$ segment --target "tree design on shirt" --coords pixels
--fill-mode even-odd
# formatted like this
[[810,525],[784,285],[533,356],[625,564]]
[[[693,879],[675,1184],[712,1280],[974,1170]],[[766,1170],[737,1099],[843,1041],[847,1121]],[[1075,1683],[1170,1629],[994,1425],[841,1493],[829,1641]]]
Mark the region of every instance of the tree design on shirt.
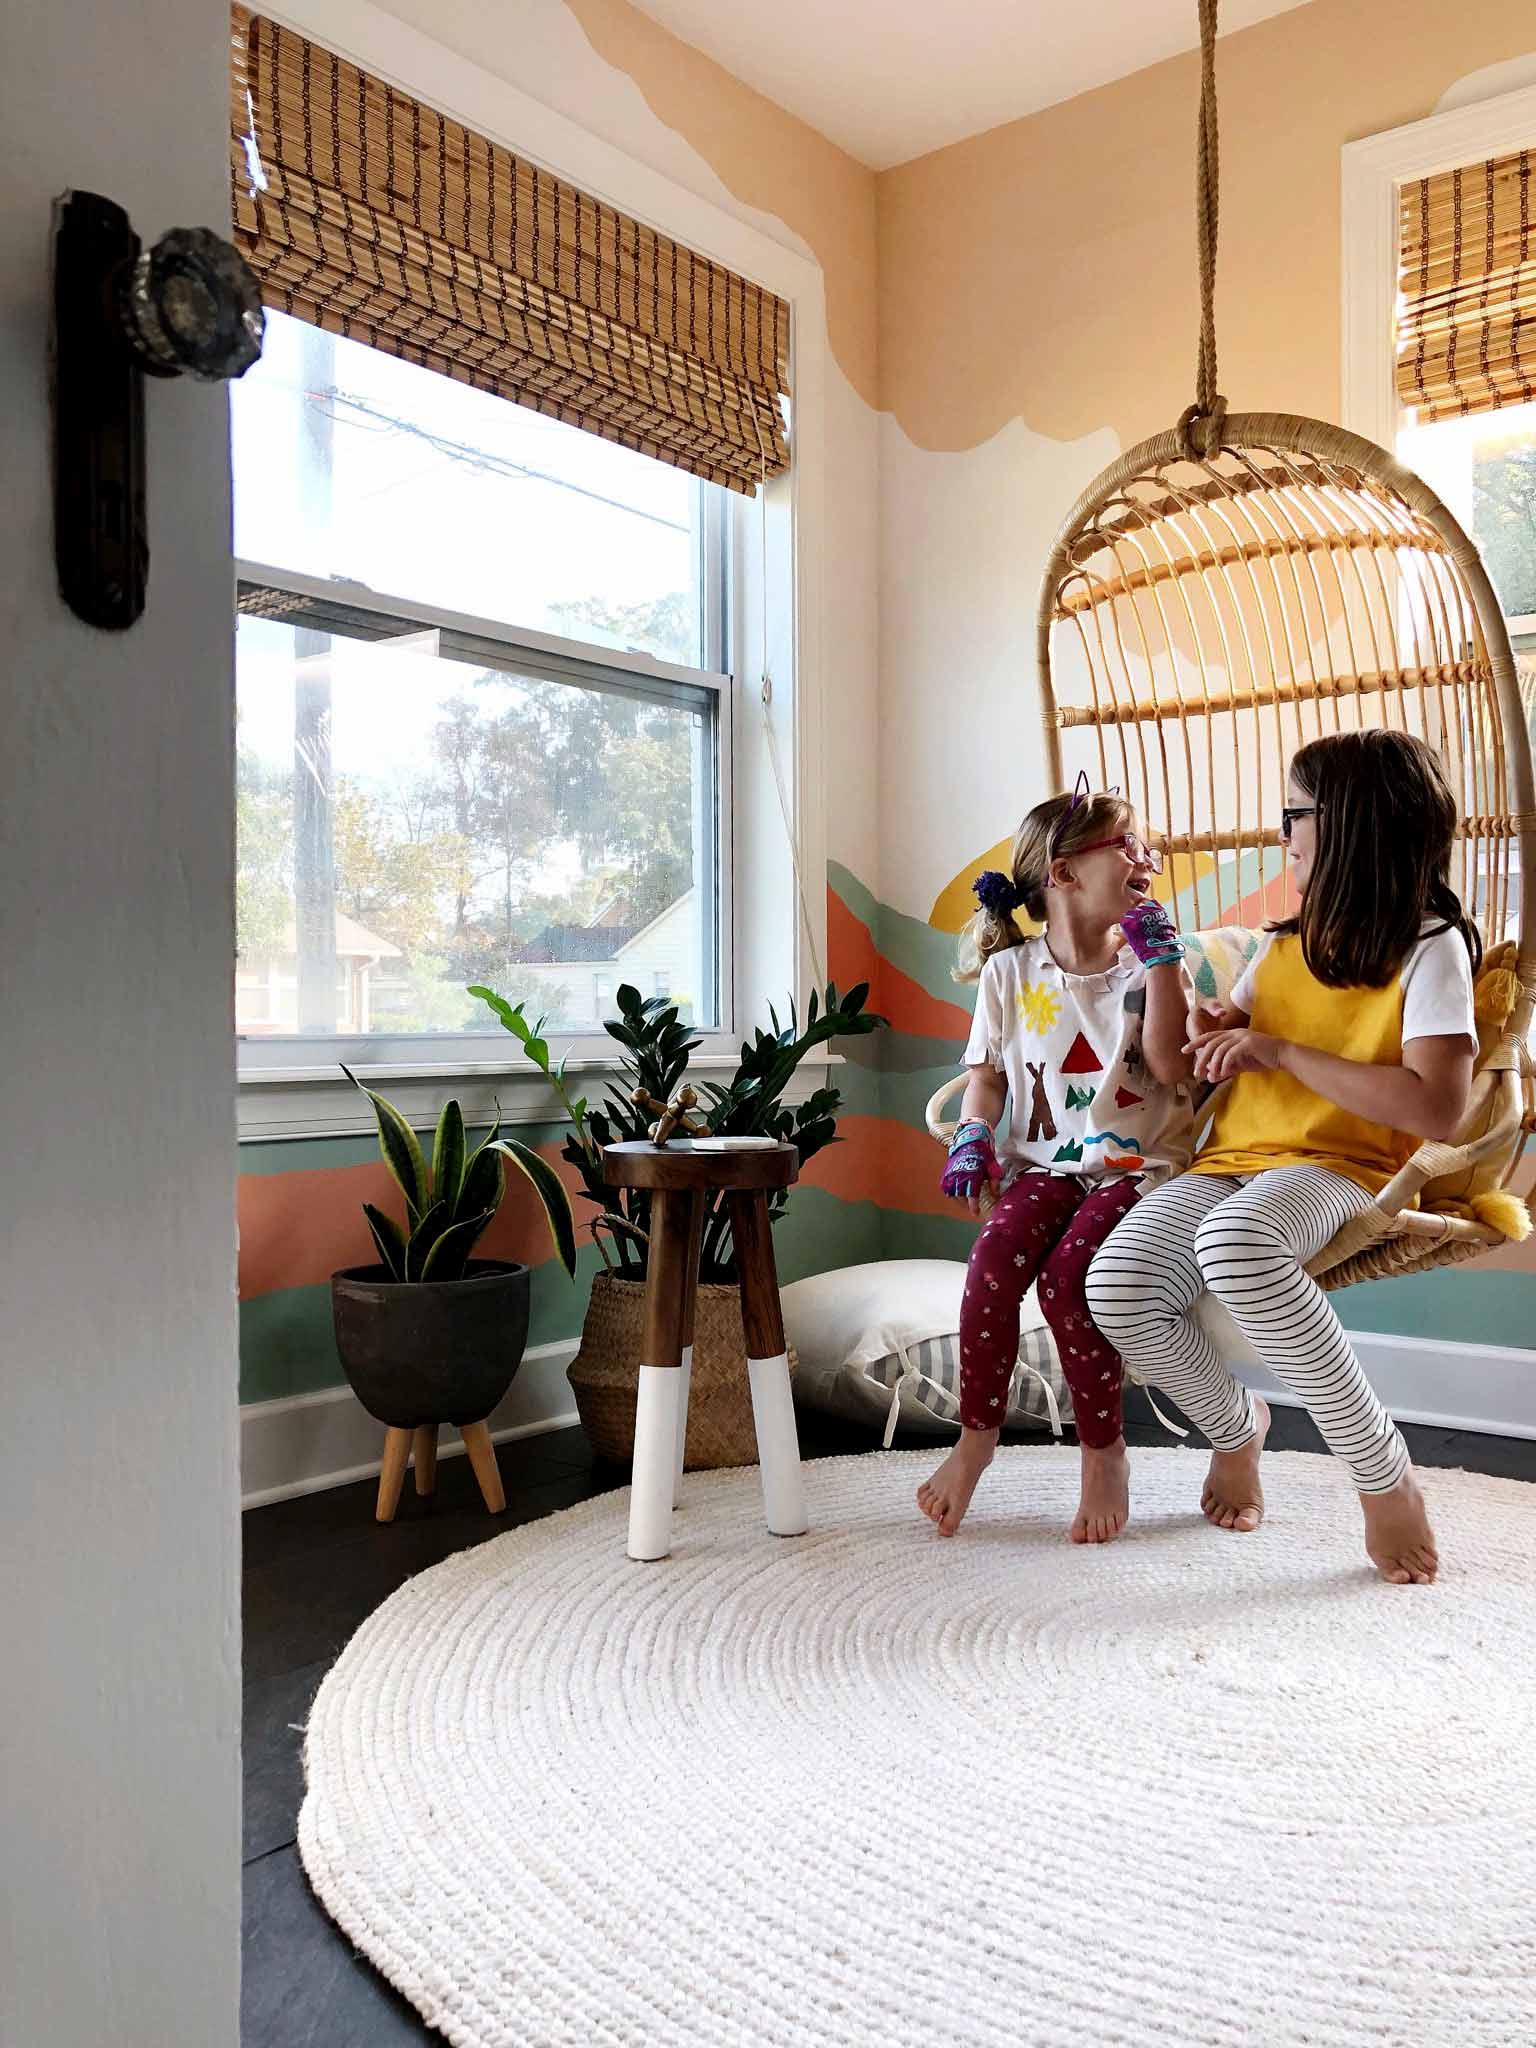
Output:
[[1026,1143],[1032,1144],[1038,1141],[1049,1141],[1055,1139],[1058,1133],[1046,1090],[1044,1064],[1026,1063],[1026,1070],[1033,1080]]
[[1059,995],[1042,984],[1029,984],[1019,990],[1016,1000],[1019,1015],[1029,1029],[1040,1034],[1048,1032],[1058,1020],[1061,1014],[1062,1003]]

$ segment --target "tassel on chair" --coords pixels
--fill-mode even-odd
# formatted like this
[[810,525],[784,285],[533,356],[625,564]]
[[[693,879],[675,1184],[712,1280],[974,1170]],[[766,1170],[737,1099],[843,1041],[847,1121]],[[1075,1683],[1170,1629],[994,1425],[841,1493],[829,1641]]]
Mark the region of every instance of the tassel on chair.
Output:
[[1533,1221],[1529,1207],[1523,1198],[1508,1190],[1492,1190],[1471,1196],[1468,1205],[1476,1220],[1497,1231],[1509,1242],[1523,1242],[1532,1235]]

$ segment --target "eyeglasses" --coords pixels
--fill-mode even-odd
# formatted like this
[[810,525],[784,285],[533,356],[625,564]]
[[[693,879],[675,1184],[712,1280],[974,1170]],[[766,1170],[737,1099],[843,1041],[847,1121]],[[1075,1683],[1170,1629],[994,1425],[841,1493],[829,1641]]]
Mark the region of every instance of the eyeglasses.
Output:
[[1317,807],[1314,805],[1284,806],[1281,812],[1280,835],[1283,842],[1290,843],[1295,822],[1302,818],[1315,816]]
[[1150,847],[1135,834],[1130,832],[1071,849],[1070,857],[1105,848],[1119,848],[1133,864],[1146,866],[1153,875],[1160,875],[1163,871],[1164,861],[1161,851]]

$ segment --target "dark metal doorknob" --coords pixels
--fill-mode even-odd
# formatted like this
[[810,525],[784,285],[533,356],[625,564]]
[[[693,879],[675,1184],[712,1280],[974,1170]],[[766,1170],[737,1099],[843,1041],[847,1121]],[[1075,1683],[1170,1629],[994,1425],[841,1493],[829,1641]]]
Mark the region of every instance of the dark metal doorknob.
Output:
[[56,215],[54,292],[55,552],[62,596],[80,618],[106,629],[126,629],[143,613],[148,576],[143,375],[170,378],[185,373],[207,382],[237,378],[260,357],[264,324],[258,282],[237,250],[208,229],[172,229],[146,252],[122,208],[97,194],[68,193]]

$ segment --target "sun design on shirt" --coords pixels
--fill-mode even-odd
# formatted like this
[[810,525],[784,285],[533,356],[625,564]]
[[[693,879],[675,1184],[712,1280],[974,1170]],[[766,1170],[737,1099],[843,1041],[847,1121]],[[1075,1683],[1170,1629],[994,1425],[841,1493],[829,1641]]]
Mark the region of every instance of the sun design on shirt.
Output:
[[1042,984],[1029,984],[1019,990],[1016,1000],[1019,1016],[1031,1030],[1043,1034],[1049,1031],[1061,1016],[1062,1000],[1058,994]]

